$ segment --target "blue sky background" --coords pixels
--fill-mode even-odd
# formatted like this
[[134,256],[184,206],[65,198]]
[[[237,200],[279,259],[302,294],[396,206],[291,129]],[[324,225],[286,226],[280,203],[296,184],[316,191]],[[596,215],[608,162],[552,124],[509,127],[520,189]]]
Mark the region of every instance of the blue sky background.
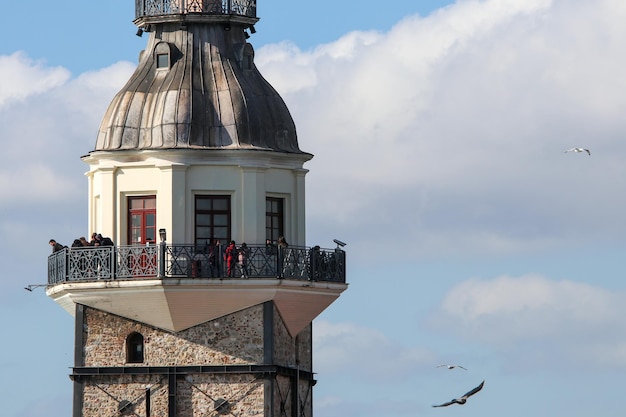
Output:
[[[259,0],[257,32],[251,38],[258,68],[283,96],[295,118],[301,148],[316,155],[307,165],[307,243],[331,247],[333,237],[347,242],[350,288],[314,322],[314,361],[318,379],[314,394],[316,417],[395,417],[453,415],[492,417],[621,415],[626,376],[626,295],[625,287],[626,91],[626,3],[608,0],[526,0],[355,2],[296,2]],[[71,414],[70,368],[73,360],[73,318],[39,290],[29,294],[23,286],[46,282],[50,237],[65,243],[87,234],[87,167],[79,158],[94,147],[98,124],[110,100],[131,74],[147,39],[135,36],[133,1],[115,0],[99,7],[98,2],[38,1],[4,4],[0,22],[0,249],[4,290],[0,295],[0,315],[5,336],[0,347],[2,415],[9,417],[65,417]],[[465,405],[440,409],[430,407],[466,392],[484,379],[486,387]],[[469,371],[446,371],[435,366],[447,362],[463,364]],[[574,145],[589,148],[592,155],[563,153]]]

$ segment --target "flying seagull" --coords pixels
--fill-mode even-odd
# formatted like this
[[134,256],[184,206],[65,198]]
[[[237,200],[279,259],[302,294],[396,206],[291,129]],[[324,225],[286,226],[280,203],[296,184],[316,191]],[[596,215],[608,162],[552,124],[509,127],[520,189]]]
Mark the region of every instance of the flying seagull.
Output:
[[445,407],[454,404],[459,404],[461,405],[466,403],[468,398],[473,395],[480,391],[483,387],[485,381],[482,381],[481,384],[470,391],[466,393],[461,397],[439,405],[433,405],[433,407]]
[[564,153],[571,152],[578,152],[576,153],[583,152],[587,152],[589,156],[591,154],[589,149],[576,147],[574,148],[572,148],[565,151]]
[[450,370],[457,368],[463,369],[466,370],[468,369],[460,365],[450,364],[443,364],[437,366],[438,368],[441,367],[445,367]]

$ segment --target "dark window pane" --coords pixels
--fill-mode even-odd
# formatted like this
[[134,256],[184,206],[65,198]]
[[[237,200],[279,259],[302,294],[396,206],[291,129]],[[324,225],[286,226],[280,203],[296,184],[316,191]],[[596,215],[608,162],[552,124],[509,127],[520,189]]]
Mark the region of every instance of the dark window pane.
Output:
[[138,333],[133,333],[127,337],[127,363],[142,363],[144,360],[144,339],[142,335]]
[[229,204],[230,200],[223,197],[213,200],[213,209],[216,211],[228,211],[229,209]]
[[228,232],[228,228],[222,227],[216,227],[214,230],[214,235],[215,237],[223,240],[224,241],[226,241],[230,237]]
[[196,217],[196,225],[199,226],[211,226],[211,215],[207,214],[197,214]]
[[168,54],[157,54],[157,68],[168,68],[169,66],[169,58]]
[[214,217],[214,225],[217,226],[226,226],[228,225],[229,215],[221,214],[216,214]]
[[196,201],[196,210],[210,210],[211,208],[211,201],[210,199],[202,198],[197,198]]
[[211,228],[205,227],[198,227],[196,230],[196,238],[199,239],[208,239],[212,237],[211,234]]

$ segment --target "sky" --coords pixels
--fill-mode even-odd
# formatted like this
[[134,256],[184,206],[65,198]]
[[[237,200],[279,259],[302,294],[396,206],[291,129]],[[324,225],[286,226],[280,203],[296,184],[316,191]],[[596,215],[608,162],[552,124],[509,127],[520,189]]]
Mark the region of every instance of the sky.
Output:
[[[347,243],[349,289],[314,321],[315,417],[502,416],[621,416],[626,374],[626,304],[625,265],[626,153],[626,2],[615,0],[518,0],[396,1],[296,2],[259,0],[257,32],[251,38],[257,67],[284,98],[296,122],[300,148],[316,156],[307,165],[307,244],[331,247],[333,237]],[[0,395],[6,417],[65,417],[71,414],[73,339],[73,318],[46,296],[41,287],[29,293],[24,286],[46,283],[50,237],[66,244],[87,233],[87,167],[79,158],[94,148],[98,125],[110,100],[129,77],[148,38],[135,36],[133,1],[113,0],[101,9],[96,2],[35,1],[4,4],[0,20],[0,258],[5,289],[0,295],[0,315],[5,336],[0,347]],[[485,388],[462,406],[430,407],[464,394],[485,379]],[[447,363],[461,364],[468,370],[436,368]],[[564,152],[573,147],[588,148],[592,154]]]

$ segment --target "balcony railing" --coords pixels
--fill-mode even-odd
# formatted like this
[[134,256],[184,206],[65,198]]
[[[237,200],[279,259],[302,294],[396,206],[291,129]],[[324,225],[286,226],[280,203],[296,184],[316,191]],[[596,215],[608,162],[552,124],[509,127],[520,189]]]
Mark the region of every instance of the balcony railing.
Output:
[[256,0],[136,0],[136,18],[151,16],[157,16],[194,13],[220,15],[238,15],[250,17],[256,17]]
[[163,243],[159,245],[67,248],[48,256],[48,284],[52,285],[64,282],[107,280],[157,279],[168,278],[275,278],[346,283],[345,251],[338,249],[324,249],[317,247],[294,247],[282,248],[274,246],[256,245],[249,245],[243,258],[230,263],[225,259],[225,246],[207,247],[184,244],[174,245]]

